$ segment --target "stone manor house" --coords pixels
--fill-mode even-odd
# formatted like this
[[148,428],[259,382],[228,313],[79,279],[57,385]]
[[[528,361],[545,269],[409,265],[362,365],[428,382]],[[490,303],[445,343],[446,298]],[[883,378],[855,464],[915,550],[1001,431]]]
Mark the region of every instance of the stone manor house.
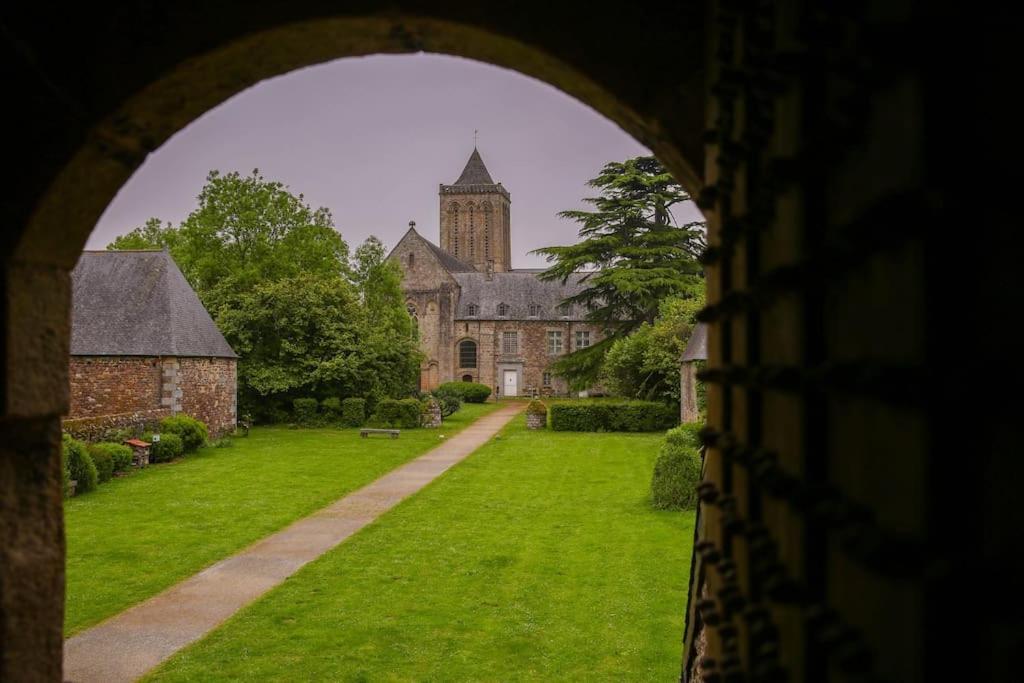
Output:
[[400,263],[408,309],[418,322],[421,346],[426,358],[421,368],[420,388],[428,391],[447,381],[476,381],[492,387],[499,396],[568,394],[567,383],[553,375],[549,366],[561,356],[599,341],[599,328],[585,320],[586,309],[562,303],[581,289],[578,276],[564,284],[539,280],[540,269],[512,269],[511,244],[510,194],[500,183],[495,183],[475,148],[459,178],[451,185],[440,184],[440,247],[416,232],[414,222],[388,257]]

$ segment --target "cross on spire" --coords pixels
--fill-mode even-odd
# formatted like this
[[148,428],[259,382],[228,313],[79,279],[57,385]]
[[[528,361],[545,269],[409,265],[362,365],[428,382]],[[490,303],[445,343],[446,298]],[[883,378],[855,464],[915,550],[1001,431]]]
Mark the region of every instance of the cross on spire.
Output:
[[478,130],[474,129],[474,148],[478,147],[477,146],[478,138]]

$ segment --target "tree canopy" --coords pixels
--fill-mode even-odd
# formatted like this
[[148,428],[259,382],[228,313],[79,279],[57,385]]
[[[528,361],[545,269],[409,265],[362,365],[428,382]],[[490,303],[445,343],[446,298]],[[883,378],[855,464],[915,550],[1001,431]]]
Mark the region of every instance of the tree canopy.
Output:
[[579,223],[579,242],[572,245],[540,248],[532,252],[545,256],[552,265],[540,275],[542,279],[565,282],[575,274],[582,273],[583,289],[564,302],[586,307],[588,320],[600,325],[605,338],[596,344],[563,357],[555,366],[555,371],[569,380],[571,386],[582,388],[597,381],[605,355],[615,342],[626,337],[645,324],[652,325],[658,316],[663,301],[673,298],[684,298],[701,276],[702,269],[697,259],[706,245],[704,221],[678,224],[673,214],[673,208],[691,197],[655,158],[647,156],[607,164],[587,185],[598,190],[597,196],[584,199],[594,210],[569,210],[560,212],[559,216]]
[[415,326],[406,311],[398,267],[386,261],[382,243],[372,236],[351,256],[327,208],[312,209],[301,194],[293,195],[282,183],[266,180],[256,169],[249,176],[211,171],[198,198],[198,207],[176,228],[155,219],[111,242],[107,249],[167,248],[235,351],[239,354],[239,399],[241,408],[272,419],[281,418],[278,408],[296,397],[367,396],[373,398],[406,396],[414,387],[420,361]]

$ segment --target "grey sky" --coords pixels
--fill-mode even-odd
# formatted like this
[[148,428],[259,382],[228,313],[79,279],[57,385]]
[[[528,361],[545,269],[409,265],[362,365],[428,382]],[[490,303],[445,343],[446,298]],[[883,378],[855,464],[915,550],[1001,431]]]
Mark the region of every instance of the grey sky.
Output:
[[[423,54],[411,56],[376,56],[336,61],[300,70],[259,84],[206,113],[152,154],[111,202],[89,239],[88,248],[104,248],[114,237],[144,223],[151,215],[178,224],[194,207],[208,170],[247,172],[258,167],[266,178],[281,181],[315,207],[328,206],[341,233],[352,248],[372,233],[391,248],[413,219],[427,239],[438,242],[438,184],[456,180],[473,148],[473,131],[479,129],[479,150],[494,180],[503,184],[512,195],[512,256],[515,267],[544,266],[544,260],[526,252],[541,246],[575,242],[576,224],[557,218],[556,212],[581,205],[580,199],[592,192],[584,185],[605,163],[650,152],[602,116],[551,86],[515,72],[459,58]],[[699,218],[691,203],[679,220]]]

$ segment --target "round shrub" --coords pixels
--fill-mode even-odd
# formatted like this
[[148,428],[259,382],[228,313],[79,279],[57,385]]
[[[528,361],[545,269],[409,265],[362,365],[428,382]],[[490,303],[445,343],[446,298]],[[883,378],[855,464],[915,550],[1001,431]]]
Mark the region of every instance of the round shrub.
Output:
[[462,402],[461,397],[455,394],[447,393],[435,393],[434,397],[438,402],[441,408],[442,417],[447,417],[455,413],[461,408]]
[[208,437],[207,425],[197,419],[187,415],[182,414],[160,420],[160,431],[162,435],[168,433],[177,435],[181,440],[185,452],[190,453],[195,451],[206,444]]
[[181,456],[184,452],[184,446],[181,437],[173,433],[164,433],[159,435],[161,440],[154,442],[151,436],[148,440],[151,444],[150,451],[150,462],[158,463],[167,462],[173,459]]
[[342,417],[342,404],[340,399],[336,397],[330,397],[322,400],[320,405],[321,413],[326,420],[330,422],[339,422]]
[[343,425],[350,427],[359,427],[363,425],[366,420],[366,411],[367,403],[366,399],[357,397],[345,398],[341,403],[341,420]]
[[[122,444],[110,442],[100,442],[89,446],[90,455],[96,460],[96,453],[101,452],[108,454],[112,462],[112,472],[121,472],[129,469],[132,462],[132,451],[130,447]],[[98,468],[100,463],[96,462]]]
[[422,408],[419,400],[415,398],[408,398],[399,400],[391,399],[383,399],[379,401],[372,421],[386,428],[414,429],[420,426]]
[[302,425],[311,425],[315,423],[317,418],[317,400],[314,398],[297,398],[293,400],[293,410],[296,422]]
[[546,404],[542,401],[534,398],[527,406],[526,411],[528,414],[545,415],[546,417],[548,409]]
[[491,394],[491,388],[484,384],[469,382],[447,382],[439,386],[436,393],[445,394],[445,393],[457,395],[465,402],[472,403],[484,403]]
[[104,449],[97,448],[93,445],[89,445],[87,448],[89,455],[95,466],[97,474],[98,483],[104,483],[108,481],[112,478],[114,470],[114,462],[110,453]]
[[76,494],[88,492],[96,488],[98,484],[98,475],[96,467],[91,458],[84,443],[73,438],[67,434],[63,434],[63,456],[67,464],[67,468],[70,479],[76,481]]
[[696,488],[701,478],[702,463],[699,451],[693,441],[695,430],[688,429],[689,425],[668,431],[655,465],[651,488],[652,498],[652,506],[658,509],[688,510],[695,508],[698,500]]

